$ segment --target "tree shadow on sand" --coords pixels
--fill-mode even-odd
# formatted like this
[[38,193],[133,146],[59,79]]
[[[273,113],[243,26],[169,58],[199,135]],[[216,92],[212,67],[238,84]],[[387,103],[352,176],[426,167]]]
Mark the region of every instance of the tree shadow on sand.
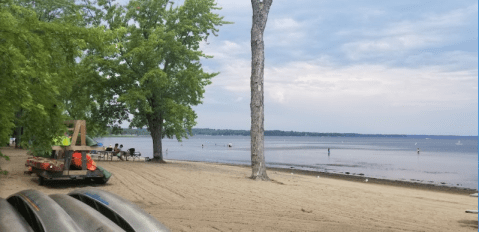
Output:
[[462,228],[463,227],[473,228],[477,230],[478,228],[478,220],[459,220],[458,222]]
[[[82,180],[77,180],[73,179],[69,180],[68,179],[66,180],[47,180],[41,185],[43,186],[50,189],[65,189],[72,188],[93,187],[99,187],[106,186],[110,185],[108,183],[104,184],[100,184],[96,183],[92,180],[88,179]],[[32,178],[31,181],[39,185],[40,185],[40,181],[39,178]]]

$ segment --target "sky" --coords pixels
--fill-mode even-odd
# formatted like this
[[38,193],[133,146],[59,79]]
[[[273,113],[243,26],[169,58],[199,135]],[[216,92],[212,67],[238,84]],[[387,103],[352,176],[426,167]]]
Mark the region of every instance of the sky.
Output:
[[[478,0],[388,1],[369,1],[273,0],[264,34],[265,53],[264,98],[265,130],[375,134],[478,135]],[[200,46],[203,51],[215,58],[202,61],[203,67],[207,72],[220,72],[206,88],[203,104],[193,107],[198,116],[196,128],[229,129],[250,130],[250,93],[251,59],[250,34],[252,23],[252,13],[251,0],[217,0],[217,4],[223,9],[216,12],[234,24],[222,25],[217,37],[212,36]],[[184,0],[172,0],[178,5]]]

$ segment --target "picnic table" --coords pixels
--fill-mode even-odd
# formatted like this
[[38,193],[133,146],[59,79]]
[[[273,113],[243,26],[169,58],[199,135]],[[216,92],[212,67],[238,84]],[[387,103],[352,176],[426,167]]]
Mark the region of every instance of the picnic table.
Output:
[[104,159],[102,160],[108,160],[110,157],[110,161],[112,161],[113,153],[113,151],[100,151],[96,152],[98,153],[98,160]]
[[[114,151],[98,151],[98,160],[108,160],[112,161],[113,156],[117,156],[114,153]],[[119,153],[121,158],[119,159],[128,161],[129,156],[130,157],[134,159],[139,157],[142,154],[140,153],[136,154],[132,156],[129,151],[120,151]]]

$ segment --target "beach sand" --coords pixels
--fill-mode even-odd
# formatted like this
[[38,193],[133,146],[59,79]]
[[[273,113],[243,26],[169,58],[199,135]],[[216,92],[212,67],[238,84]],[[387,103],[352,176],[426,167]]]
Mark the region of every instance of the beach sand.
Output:
[[354,181],[352,180],[300,174],[293,171],[269,170],[267,175],[274,180],[270,182],[254,181],[248,178],[252,169],[245,167],[195,162],[170,161],[166,164],[158,164],[142,162],[106,161],[96,163],[114,174],[106,185],[87,185],[82,182],[66,181],[40,186],[35,175],[30,176],[22,174],[25,169],[26,151],[12,148],[1,148],[3,154],[10,156],[10,161],[0,160],[0,167],[10,173],[6,176],[0,176],[0,197],[5,198],[16,192],[27,189],[36,189],[46,194],[61,193],[65,194],[77,188],[92,186],[106,190],[119,195],[138,205],[156,218],[173,231],[478,231],[478,218],[476,214],[466,214],[464,210],[477,209],[479,200],[460,191],[454,193],[433,189],[406,187],[400,185]]

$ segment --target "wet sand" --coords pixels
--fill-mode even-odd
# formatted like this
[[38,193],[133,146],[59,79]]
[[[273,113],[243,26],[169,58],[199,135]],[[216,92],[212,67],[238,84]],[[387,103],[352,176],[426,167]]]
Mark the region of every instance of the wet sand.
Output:
[[478,217],[474,214],[466,214],[464,210],[477,209],[479,200],[468,195],[470,191],[462,190],[455,191],[389,182],[377,182],[370,179],[366,182],[358,176],[320,174],[296,170],[273,169],[268,169],[268,176],[274,180],[270,182],[254,181],[250,179],[251,169],[246,167],[196,162],[170,161],[166,164],[158,164],[141,162],[107,161],[96,162],[114,175],[106,185],[87,185],[79,181],[58,181],[45,186],[39,186],[37,176],[23,175],[26,151],[10,148],[1,148],[2,153],[10,156],[10,161],[0,160],[0,167],[10,173],[6,176],[0,176],[0,197],[5,198],[12,194],[25,189],[36,189],[47,194],[60,193],[67,193],[77,188],[93,186],[115,193],[135,203],[155,217],[173,231],[478,231]]

